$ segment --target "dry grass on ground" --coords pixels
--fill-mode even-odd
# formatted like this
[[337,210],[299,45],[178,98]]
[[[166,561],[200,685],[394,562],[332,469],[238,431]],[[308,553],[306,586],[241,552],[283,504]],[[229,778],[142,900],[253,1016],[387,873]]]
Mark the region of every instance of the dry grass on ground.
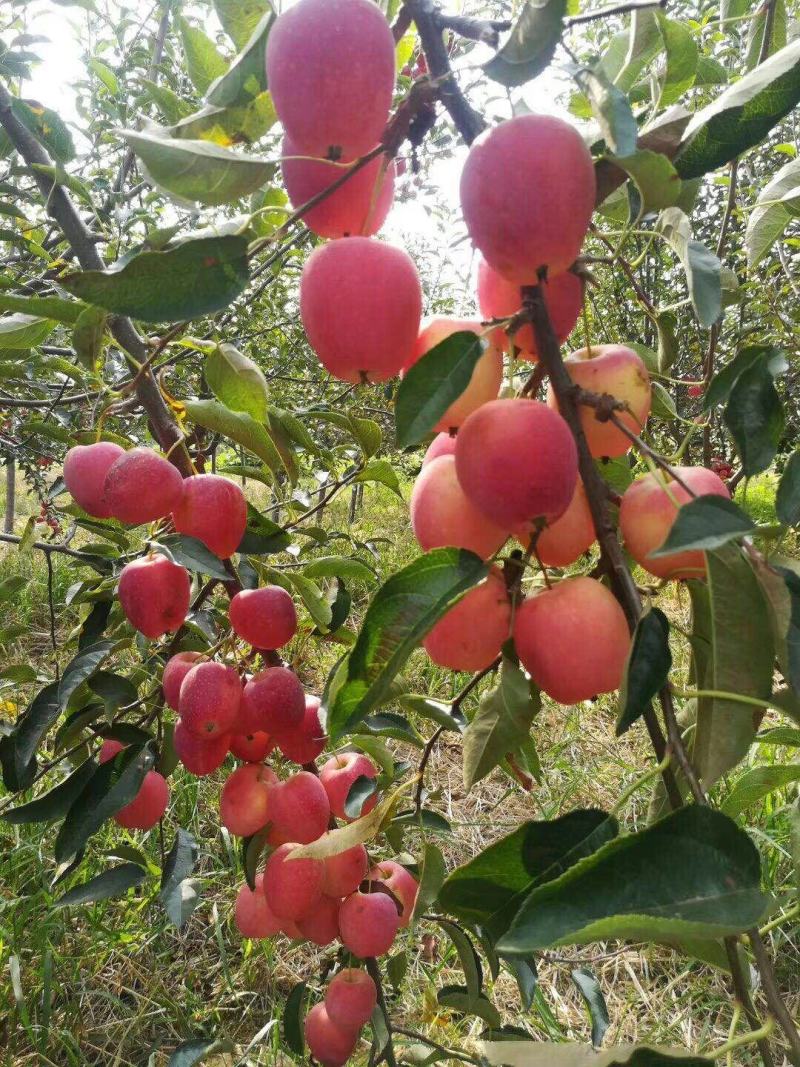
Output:
[[[176,771],[172,807],[164,829],[167,848],[178,825],[188,828],[200,843],[199,906],[181,933],[169,926],[155,901],[158,873],[124,900],[62,911],[53,909],[53,831],[0,825],[0,1029],[0,1063],[20,1067],[35,1065],[162,1066],[179,1041],[220,1034],[234,1041],[237,1053],[218,1057],[219,1064],[279,1064],[290,1061],[281,1050],[281,1011],[287,992],[301,979],[317,990],[329,954],[281,941],[241,940],[232,923],[233,899],[242,877],[239,851],[218,825],[218,795],[223,773],[199,781]],[[504,972],[486,988],[507,1022],[525,1026],[540,1039],[588,1041],[591,1026],[569,973],[577,965],[591,965],[607,1000],[611,1024],[604,1044],[644,1041],[710,1050],[726,1040],[732,1009],[725,975],[665,948],[611,943],[547,953],[540,962],[540,983],[530,1012],[521,1012],[515,981]],[[437,838],[450,870],[526,818],[550,818],[581,805],[613,809],[624,791],[651,765],[643,732],[635,729],[618,741],[613,734],[614,711],[608,699],[565,710],[547,702],[533,730],[544,768],[544,784],[527,793],[497,771],[466,796],[462,783],[460,743],[445,733],[428,767],[434,807],[451,822],[453,834]],[[408,974],[401,993],[388,989],[393,1018],[401,1025],[423,1031],[447,1046],[470,1048],[485,1024],[439,1008],[435,989],[463,981],[455,951],[436,923],[422,922],[396,945],[407,954]],[[31,580],[7,611],[6,626],[16,621],[25,632],[2,650],[4,663],[32,662],[46,676],[50,657],[45,573],[39,556],[20,557],[12,551],[0,559],[0,578],[20,572]],[[750,813],[754,839],[765,858],[765,880],[773,892],[789,888],[786,805],[774,797]],[[402,530],[391,554],[402,564],[413,552],[401,506],[389,494],[372,496],[352,533],[365,541],[390,529]],[[112,824],[93,839],[84,867],[87,877],[108,865],[114,852],[135,845],[157,862],[162,845],[158,833],[129,835]],[[800,938],[796,929],[772,935],[782,985],[800,1012]],[[413,688],[447,699],[455,682],[426,665],[421,653],[405,671]],[[648,786],[633,794],[619,815],[629,830],[645,823]],[[61,603],[75,573],[59,558],[55,572],[57,602]],[[661,605],[677,620],[684,618],[688,599],[677,592]],[[302,670],[319,685],[327,663],[305,659]],[[23,702],[33,689],[0,691],[0,698]],[[62,638],[76,622],[69,608],[59,615]],[[419,752],[391,741],[398,758],[418,759]],[[404,846],[419,855],[420,839],[411,831]],[[756,1063],[750,1050],[740,1050],[736,1064]],[[365,1044],[357,1062],[367,1061]],[[427,736],[431,724],[418,724]]]

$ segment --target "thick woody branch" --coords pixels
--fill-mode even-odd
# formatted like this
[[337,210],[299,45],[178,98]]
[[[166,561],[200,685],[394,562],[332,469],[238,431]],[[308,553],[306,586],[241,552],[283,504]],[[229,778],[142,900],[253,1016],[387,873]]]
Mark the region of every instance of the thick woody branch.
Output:
[[431,79],[438,83],[438,96],[450,115],[463,140],[470,145],[486,126],[484,119],[468,102],[459,88],[451,69],[449,57],[440,26],[437,21],[439,13],[434,0],[407,0],[405,7],[409,10],[416,25]]
[[[563,363],[557,338],[553,330],[541,284],[522,288],[523,308],[529,317],[534,331],[537,349],[559,404],[559,409],[574,437],[578,451],[579,470],[592,515],[602,558],[610,575],[615,594],[625,613],[631,632],[635,627],[641,614],[641,602],[635,583],[627,566],[609,513],[606,487],[590,453],[581,422],[578,404],[572,381]],[[649,736],[659,762],[663,762],[666,751],[666,741],[653,708],[649,707],[644,717]],[[683,801],[672,769],[665,767],[663,779],[672,807],[680,807]]]
[[[87,270],[103,270],[105,265],[96,247],[97,239],[88,229],[63,186],[53,182],[48,176],[35,168],[39,166],[52,166],[52,161],[38,140],[14,115],[12,109],[12,97],[4,86],[0,83],[0,123],[27,166],[32,168],[36,182],[45,201],[47,212],[59,225],[82,269]],[[148,374],[139,381],[136,391],[160,445],[185,477],[192,473],[191,461],[183,443],[183,436],[162,397],[154,378]],[[138,364],[147,360],[148,348],[128,317],[116,316],[111,320],[110,330],[117,343]]]
[[434,18],[436,25],[442,30],[450,30],[461,37],[485,43],[495,48],[498,46],[500,33],[510,30],[514,24],[509,20],[488,20],[456,15],[447,15],[439,13]]

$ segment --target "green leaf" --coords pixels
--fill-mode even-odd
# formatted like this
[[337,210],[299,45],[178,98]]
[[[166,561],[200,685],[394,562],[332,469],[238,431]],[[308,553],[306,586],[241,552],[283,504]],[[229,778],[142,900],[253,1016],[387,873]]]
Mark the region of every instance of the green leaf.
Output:
[[156,187],[172,196],[187,207],[196,202],[208,206],[227,204],[241,199],[265,185],[273,177],[274,165],[271,161],[250,155],[243,155],[208,140],[177,139],[151,132],[123,129],[118,131],[134,151],[142,164],[146,179]]
[[125,863],[109,869],[85,882],[76,886],[55,901],[53,907],[58,908],[95,902],[121,896],[129,889],[141,883],[147,877],[147,871],[135,863]]
[[628,455],[621,457],[596,461],[596,467],[603,479],[615,493],[622,495],[633,481],[633,472]]
[[87,759],[82,763],[67,777],[51,790],[34,800],[6,811],[1,815],[4,820],[13,825],[35,822],[53,822],[63,817],[98,766],[93,759]]
[[28,664],[23,664],[12,664],[0,669],[0,679],[11,681],[18,683],[29,683],[35,681],[37,677],[36,670]]
[[146,78],[141,78],[141,84],[146,94],[158,109],[161,116],[169,123],[176,123],[191,113],[193,107],[171,90]]
[[[702,688],[770,700],[774,654],[768,609],[756,575],[737,546],[729,545],[706,554],[708,573],[707,584],[689,582],[695,618],[694,633],[711,647],[711,656],[696,683]],[[737,702],[716,698],[701,698],[698,702],[698,715],[692,754],[694,764],[707,789],[745,756],[755,735],[753,719],[754,708]]]
[[231,38],[237,49],[241,49],[246,45],[254,31],[265,14],[271,11],[269,0],[214,0],[213,6],[225,31]]
[[56,838],[54,853],[57,862],[61,863],[76,855],[106,820],[134,799],[147,772],[152,768],[155,758],[152,748],[145,745],[131,745],[121,751],[112,759],[100,766],[71,806]]
[[533,691],[521,668],[508,658],[503,657],[497,685],[483,696],[476,714],[467,727],[463,739],[463,773],[465,789],[469,791],[475,783],[487,776],[510,752],[514,752],[528,735],[533,721],[541,706],[539,692]]
[[[753,14],[748,26],[745,66],[747,70],[752,70],[761,60],[763,49],[764,34],[767,22],[767,7],[762,5]],[[773,10],[770,28],[770,35],[764,59],[786,46],[787,41],[787,12],[784,0],[773,0],[772,6]]]
[[675,163],[681,178],[699,177],[726,164],[763,140],[767,133],[796,106],[800,99],[800,40],[796,39],[728,88],[712,103],[695,114],[685,130]]
[[108,656],[117,642],[110,640],[102,640],[79,651],[64,670],[58,689],[58,698],[61,708],[65,708],[72,694],[83,682],[88,680],[98,669],[101,664]]
[[800,159],[793,159],[778,171],[761,192],[748,218],[745,239],[748,267],[752,269],[759,264],[770,251],[776,240],[781,238],[788,224],[797,217],[800,210]]
[[659,12],[656,17],[666,53],[666,62],[658,105],[660,109],[676,102],[694,83],[697,69],[699,52],[693,29],[685,23],[670,19]]
[[52,332],[55,327],[56,323],[50,319],[26,314],[15,314],[0,318],[0,350],[17,350],[30,349],[42,343]]
[[340,577],[373,584],[377,578],[374,571],[360,559],[350,557],[332,556],[318,558],[309,563],[304,569],[303,573],[308,578],[317,578]]
[[368,608],[357,640],[341,669],[341,674],[324,695],[323,704],[327,732],[333,744],[381,702],[390,684],[410,654],[440,617],[465,593],[485,577],[488,567],[475,554],[463,550],[444,548],[426,553],[395,574],[377,591]]
[[258,872],[258,867],[261,857],[268,842],[271,827],[268,823],[266,826],[252,835],[243,839],[241,850],[242,864],[246,882],[251,891],[255,892],[256,886],[255,878]]
[[241,236],[228,236],[190,239],[166,251],[140,252],[123,265],[104,271],[88,271],[69,274],[59,279],[61,285],[76,296],[109,311],[149,322],[177,321],[194,318],[224,308],[244,289],[248,282],[247,239]]
[[93,56],[87,63],[88,68],[93,72],[112,95],[117,95],[120,90],[119,82],[113,71],[103,62],[99,59]]
[[98,671],[87,681],[91,691],[101,698],[106,706],[107,712],[111,712],[110,718],[117,709],[136,703],[138,699],[138,692],[136,687],[129,679],[117,674],[106,671]]
[[382,432],[379,424],[373,420],[358,417],[350,413],[347,418],[352,434],[362,451],[366,459],[370,458],[379,450],[382,440]]
[[591,1039],[593,1048],[599,1048],[610,1023],[607,1006],[599,982],[589,967],[582,967],[571,970],[571,976],[585,1003],[590,1016],[592,1027]]
[[426,840],[424,846],[421,874],[413,915],[414,920],[424,914],[436,902],[446,875],[446,868],[442,852],[437,846]]
[[664,210],[659,217],[657,226],[659,231],[681,260],[686,275],[690,298],[701,325],[709,328],[719,319],[722,309],[721,278],[721,265],[719,259],[702,244],[692,239],[691,225],[687,216],[680,208],[671,207]]
[[434,722],[446,730],[461,733],[467,725],[467,719],[460,710],[452,704],[438,701],[423,695],[411,694],[402,694],[399,699],[401,706],[410,711]]
[[287,577],[300,596],[317,628],[323,633],[327,632],[332,620],[332,605],[328,601],[320,587],[303,574],[292,573]]
[[775,504],[777,516],[781,522],[788,526],[794,526],[800,523],[800,450],[796,450],[790,457],[783,472],[777,491]]
[[291,542],[290,535],[270,519],[257,511],[249,502],[247,512],[247,523],[244,536],[237,551],[249,555],[261,555],[277,553],[287,547]]
[[157,543],[167,549],[172,556],[175,562],[193,572],[203,574],[224,581],[230,581],[230,573],[226,571],[219,558],[207,548],[203,542],[188,535],[174,534],[161,537]]
[[654,1049],[644,1046],[619,1046],[598,1052],[586,1045],[564,1042],[502,1040],[494,1041],[478,1041],[478,1046],[490,1067],[596,1067],[712,1067],[714,1061],[679,1050]]
[[770,466],[776,454],[786,424],[782,403],[775,387],[773,374],[764,360],[757,362],[738,377],[731,391],[724,413],[724,420],[733,437],[742,462],[745,475],[750,476],[765,470]]
[[295,984],[286,999],[283,1010],[283,1017],[282,1024],[284,1040],[290,1050],[300,1056],[304,1054],[305,1046],[303,1032],[304,1012],[304,1005],[306,993],[306,983],[302,981]]
[[356,819],[361,816],[364,804],[371,798],[377,795],[378,787],[375,779],[361,774],[353,782],[349,789],[344,802],[344,810],[346,817],[350,820]]
[[382,459],[369,462],[364,468],[352,481],[357,482],[377,482],[389,487],[402,501],[402,494],[397,473],[389,460]]
[[3,769],[3,780],[9,791],[14,792],[29,787],[36,771],[36,753],[41,739],[48,729],[56,720],[62,709],[59,699],[59,683],[50,683],[39,692],[16,722],[11,733],[0,739],[0,759]]
[[268,389],[264,374],[256,364],[231,344],[223,342],[217,345],[205,360],[204,371],[206,380],[213,393],[225,406],[234,411],[246,412],[259,422],[264,422],[267,414]]
[[793,570],[786,567],[774,567],[777,574],[783,578],[789,597],[787,627],[785,636],[786,650],[786,665],[787,679],[795,692],[800,692],[800,576]]
[[733,789],[722,805],[721,810],[730,817],[734,818],[769,794],[794,782],[800,781],[800,763],[792,765],[771,765],[751,768],[743,774],[735,784]]
[[731,361],[724,366],[713,378],[703,400],[703,410],[709,410],[727,400],[737,380],[744,372],[763,360],[773,376],[783,373],[788,367],[784,350],[765,345],[753,345],[740,349]]
[[582,68],[576,72],[575,78],[588,99],[594,116],[598,123],[603,137],[610,152],[617,157],[631,157],[637,149],[638,128],[628,98],[625,93],[608,79],[599,68],[592,69]]
[[9,600],[27,586],[29,579],[20,575],[13,575],[0,581],[0,604]]
[[222,1053],[233,1051],[233,1044],[228,1039],[204,1039],[200,1038],[182,1042],[172,1053],[166,1067],[193,1067],[205,1059],[208,1055],[218,1052]]
[[453,402],[458,399],[469,385],[475,366],[486,350],[486,342],[472,331],[459,331],[450,335],[423,355],[416,363],[405,372],[397,391],[395,407],[396,434],[398,446],[404,448],[419,444],[432,430]]
[[82,304],[57,297],[46,297],[24,296],[14,294],[0,293],[0,311],[7,312],[18,312],[30,316],[48,319],[67,324],[72,324],[76,323],[81,313],[86,307]]
[[659,418],[665,421],[671,421],[678,418],[678,413],[671,395],[663,385],[657,381],[651,382],[652,396],[652,402],[651,413],[653,417]]
[[492,1003],[483,995],[472,996],[465,987],[450,985],[446,985],[439,990],[437,997],[438,1003],[442,1006],[466,1015],[473,1015],[484,1020],[492,1028],[498,1028],[503,1024],[499,1013]]
[[519,86],[539,75],[549,66],[562,35],[564,17],[567,11],[567,0],[527,0],[508,38],[502,47],[482,68],[489,77],[507,87]]
[[467,933],[457,923],[444,919],[439,919],[438,923],[447,934],[456,949],[466,981],[466,989],[469,997],[477,997],[481,994],[482,982],[482,970],[477,953]]
[[206,98],[209,104],[219,107],[232,107],[253,99],[264,93],[268,89],[264,56],[268,36],[276,17],[270,8],[263,16],[253,30],[248,42],[230,66],[227,72],[223,74],[210,86]]
[[555,945],[584,944],[613,938],[659,941],[685,937],[717,938],[745,930],[758,923],[768,903],[760,891],[760,863],[758,853],[748,836],[722,813],[697,805],[682,808],[645,830],[612,841],[555,880],[533,889],[516,915],[509,930],[498,942],[498,951],[516,956]]
[[690,500],[678,510],[677,516],[663,544],[650,554],[655,558],[686,550],[709,550],[721,547],[732,540],[751,534],[755,528],[755,522],[730,498],[714,495],[703,495]]
[[194,869],[199,853],[196,841],[188,831],[179,827],[174,841],[163,867],[159,898],[171,922],[180,930],[193,911],[198,900],[198,896],[194,886],[190,884],[189,877]]
[[439,903],[442,908],[468,922],[487,926],[495,934],[506,930],[518,905],[532,888],[559,877],[572,866],[614,838],[619,830],[616,820],[602,811],[588,809],[574,811],[550,821],[528,821],[506,836],[495,842],[452,873],[445,882],[439,895]]
[[224,74],[228,68],[228,62],[217,50],[212,40],[200,29],[191,25],[185,18],[179,16],[176,20],[183,44],[189,78],[197,91],[201,95],[205,94],[212,82]]
[[273,472],[283,468],[280,455],[266,429],[250,415],[244,412],[235,412],[216,401],[208,400],[186,401],[186,409],[189,416],[196,423],[241,445],[264,461]]
[[614,164],[624,170],[634,180],[640,201],[640,216],[675,205],[681,193],[682,183],[673,165],[667,157],[661,153],[642,148],[626,156],[616,155],[608,157]]
[[656,318],[656,325],[658,341],[658,370],[662,373],[667,373],[671,368],[679,355],[679,346],[675,332],[677,325],[677,317],[672,311],[658,311]]
[[669,646],[669,620],[659,608],[653,608],[640,618],[637,624],[627,662],[625,674],[619,696],[619,715],[615,732],[619,737],[644,713],[659,690],[666,684],[672,664],[672,658]]
[[72,336],[77,359],[80,364],[91,372],[95,371],[102,352],[103,340],[107,317],[106,312],[95,307],[86,307],[81,313],[76,321]]
[[16,117],[42,144],[57,162],[63,164],[71,161],[75,156],[75,147],[69,128],[56,112],[35,101],[12,97],[11,110]]
[[655,13],[650,10],[635,10],[632,12],[629,32],[622,31],[612,39],[602,60],[602,67],[607,76],[621,89],[626,92],[632,89],[642,71],[664,48],[663,38],[659,30]]

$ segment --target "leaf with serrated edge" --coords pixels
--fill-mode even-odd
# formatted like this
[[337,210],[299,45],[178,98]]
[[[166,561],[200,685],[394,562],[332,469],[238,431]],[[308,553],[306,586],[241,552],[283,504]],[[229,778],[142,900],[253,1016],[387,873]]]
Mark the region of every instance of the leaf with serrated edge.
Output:
[[125,863],[109,869],[89,880],[74,887],[55,901],[53,906],[58,908],[110,899],[121,895],[144,880],[147,873],[142,867],[134,863]]
[[716,495],[708,494],[690,500],[680,508],[664,543],[649,554],[653,559],[680,551],[695,550],[711,550],[722,546],[730,541],[752,533],[755,528],[753,520],[729,498]]
[[484,577],[488,569],[487,565],[471,552],[445,547],[425,553],[391,577],[376,593],[367,610],[357,641],[336,676],[335,683],[327,685],[322,704],[328,735],[334,743],[348,730],[354,728],[383,698],[391,682],[410,654],[443,613]]
[[680,809],[645,830],[616,839],[571,868],[559,878],[534,889],[518,911],[510,927],[497,944],[498,952],[516,955],[555,945],[585,944],[613,938],[660,941],[686,937],[717,938],[740,932],[758,923],[769,903],[760,890],[760,859],[751,839],[723,814],[699,805]]
[[[712,653],[703,678],[696,682],[702,688],[769,700],[772,688],[774,650],[767,605],[755,574],[739,549],[732,544],[706,554],[708,571],[707,584],[690,583],[694,607],[700,609],[698,598],[707,590],[710,625],[708,631],[700,634],[710,640]],[[754,708],[738,702],[715,698],[701,698],[698,703],[698,716],[692,752],[694,763],[707,789],[745,756],[755,735]]]
[[504,657],[501,665],[498,684],[483,696],[475,716],[466,728],[463,743],[463,767],[464,785],[467,790],[493,770],[509,752],[515,751],[525,738],[540,707],[540,699],[532,693],[528,681],[519,666]]

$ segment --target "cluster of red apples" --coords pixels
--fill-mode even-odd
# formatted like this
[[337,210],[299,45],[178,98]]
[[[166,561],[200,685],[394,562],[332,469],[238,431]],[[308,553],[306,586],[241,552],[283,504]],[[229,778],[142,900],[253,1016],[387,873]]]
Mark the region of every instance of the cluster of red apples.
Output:
[[[479,255],[477,297],[484,322],[442,317],[421,322],[421,286],[407,254],[372,238],[390,209],[392,172],[380,155],[304,216],[308,226],[320,235],[339,239],[317,247],[306,263],[300,283],[300,310],[309,340],[324,366],[342,381],[380,381],[403,372],[453,332],[467,330],[486,339],[486,347],[463,394],[442,414],[411,499],[412,526],[422,549],[456,545],[491,559],[511,536],[534,548],[543,566],[563,568],[575,562],[595,541],[594,523],[578,470],[576,445],[551,388],[546,403],[523,397],[500,399],[505,349],[517,360],[538,360],[532,325],[515,326],[522,307],[522,288],[546,278],[545,299],[556,336],[562,343],[573,330],[583,305],[583,283],[573,271],[596,203],[593,158],[575,129],[558,118],[525,114],[488,129],[472,146],[461,175],[460,194],[464,223]],[[303,0],[276,21],[267,49],[267,73],[277,112],[286,130],[285,153],[307,152],[318,159],[285,159],[283,177],[295,207],[342,176],[342,168],[324,159],[350,160],[374,147],[386,122],[394,78],[391,35],[385,19],[369,0]],[[491,664],[510,635],[522,662],[540,687],[558,702],[571,703],[619,688],[631,640],[622,609],[606,586],[590,577],[562,577],[513,608],[500,571],[494,567],[485,582],[465,596],[431,631],[423,644],[434,662],[454,670],[479,671]],[[677,482],[651,474],[635,482],[622,497],[619,523],[629,554],[649,572],[661,578],[699,577],[706,571],[702,552],[684,552],[653,559],[675,519],[678,507],[695,494],[730,494],[718,475],[703,468],[679,468]],[[634,349],[617,343],[582,348],[564,361],[574,383],[589,393],[611,395],[624,406],[619,418],[632,435],[642,432],[651,407],[651,385],[645,365]],[[590,450],[597,459],[624,456],[631,448],[631,437],[612,421],[598,421],[593,406],[583,406],[580,417]],[[344,46],[332,55],[320,30],[329,25]]]

